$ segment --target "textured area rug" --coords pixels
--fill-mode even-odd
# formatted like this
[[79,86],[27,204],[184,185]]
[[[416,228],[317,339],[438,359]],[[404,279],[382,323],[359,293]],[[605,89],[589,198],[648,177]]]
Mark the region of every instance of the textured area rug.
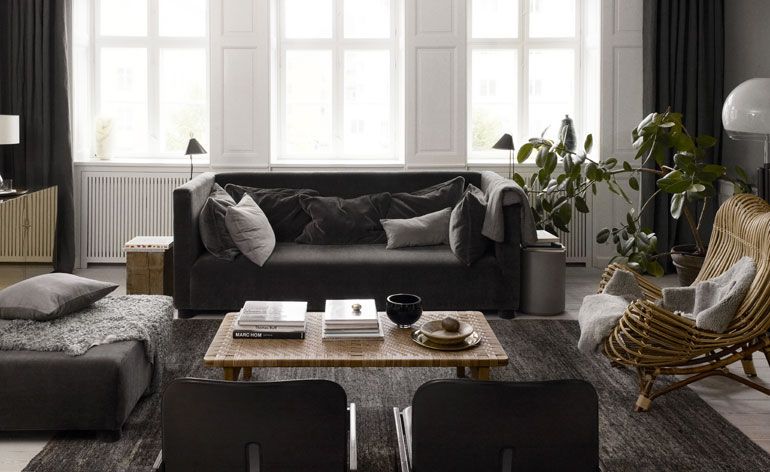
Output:
[[[509,355],[510,363],[507,367],[493,370],[493,379],[527,381],[573,378],[588,380],[596,387],[600,398],[600,420],[601,460],[605,471],[709,471],[770,470],[770,457],[690,390],[685,388],[656,400],[650,412],[641,414],[631,411],[637,394],[637,381],[632,371],[612,368],[603,357],[582,355],[576,348],[579,333],[577,321],[533,320],[510,321],[492,320],[490,324]],[[349,400],[358,404],[359,468],[362,472],[395,471],[395,432],[392,423],[392,406],[407,406],[416,388],[428,380],[453,377],[455,369],[423,369],[417,368],[363,369],[341,368],[295,369],[256,369],[255,380],[266,380],[306,378],[326,378],[337,382],[345,388]],[[159,394],[145,397],[136,408],[125,426],[122,438],[116,442],[104,442],[96,433],[59,433],[28,466],[26,471],[149,471],[160,449]],[[218,320],[175,320],[164,380],[185,376],[219,378],[222,371],[205,367],[201,360],[219,324]]]

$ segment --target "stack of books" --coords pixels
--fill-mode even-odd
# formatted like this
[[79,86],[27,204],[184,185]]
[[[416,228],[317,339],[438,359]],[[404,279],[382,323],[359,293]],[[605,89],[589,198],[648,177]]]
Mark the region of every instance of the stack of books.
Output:
[[350,299],[348,300],[327,300],[323,320],[323,340],[370,340],[385,339],[381,327],[374,300],[370,299],[360,300]]
[[238,316],[233,331],[233,339],[305,339],[306,325],[307,302],[279,302],[247,301]]

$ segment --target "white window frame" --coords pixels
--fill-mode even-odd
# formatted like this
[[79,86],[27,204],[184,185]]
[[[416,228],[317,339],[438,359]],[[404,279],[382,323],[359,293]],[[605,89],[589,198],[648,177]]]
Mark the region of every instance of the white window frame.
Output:
[[[154,158],[187,160],[188,158],[180,153],[163,151],[161,147],[160,124],[160,69],[159,58],[161,49],[203,49],[206,57],[206,93],[204,113],[207,125],[204,140],[210,144],[211,124],[210,120],[211,98],[211,89],[210,70],[211,66],[210,47],[210,2],[220,0],[206,0],[205,35],[198,37],[175,37],[159,36],[159,0],[147,0],[147,36],[101,36],[99,23],[101,0],[89,0],[91,4],[90,26],[91,50],[91,83],[93,83],[91,101],[91,134],[93,138],[94,119],[99,116],[101,101],[101,53],[103,48],[145,48],[147,52],[147,97],[148,149],[143,152],[135,152],[115,155],[116,158],[139,159],[154,159]],[[179,71],[182,75],[186,71]]]
[[[277,50],[273,60],[273,65],[278,71],[272,97],[276,104],[272,118],[273,123],[272,127],[276,140],[271,157],[271,164],[277,165],[284,164],[342,165],[353,164],[386,164],[403,163],[404,157],[402,146],[403,108],[400,104],[403,100],[403,82],[400,77],[403,63],[403,53],[400,36],[402,0],[390,0],[391,5],[390,26],[391,37],[384,39],[349,39],[344,37],[344,0],[332,0],[333,13],[332,18],[332,38],[285,39],[284,30],[284,1],[275,0],[274,5],[276,15],[273,27],[277,46]],[[286,151],[286,102],[284,92],[286,84],[285,62],[286,50],[332,50],[332,151],[328,153],[307,155],[291,154]],[[344,51],[353,49],[366,50],[388,50],[390,54],[390,97],[391,149],[389,153],[351,154],[344,154]]]
[[[575,106],[573,118],[575,122],[576,134],[580,137],[584,131],[583,126],[585,113],[583,105],[585,88],[584,86],[583,55],[585,47],[584,28],[585,9],[584,0],[575,0],[575,36],[563,38],[530,38],[528,16],[530,0],[518,0],[518,34],[516,38],[472,38],[472,0],[467,0],[468,59],[467,66],[467,110],[467,146],[468,164],[492,164],[507,163],[509,158],[508,151],[479,151],[473,149],[473,122],[472,93],[473,51],[497,49],[516,50],[519,65],[518,88],[517,130],[503,131],[512,133],[516,149],[524,143],[520,140],[531,138],[529,127],[529,50],[552,49],[572,49],[574,54],[574,94]],[[549,130],[548,134],[553,135],[555,130]]]

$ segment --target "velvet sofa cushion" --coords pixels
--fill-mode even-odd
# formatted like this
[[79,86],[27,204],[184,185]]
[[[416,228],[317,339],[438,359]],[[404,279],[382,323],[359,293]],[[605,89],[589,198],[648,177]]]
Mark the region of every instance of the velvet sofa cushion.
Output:
[[405,219],[382,219],[381,223],[387,236],[387,249],[391,249],[448,244],[449,240],[449,227],[452,208],[446,208],[442,210],[417,217]]
[[451,212],[449,228],[449,241],[450,247],[457,258],[466,265],[470,266],[487,252],[490,242],[482,233],[487,203],[484,193],[474,185],[469,185],[462,198]]
[[392,193],[392,201],[386,219],[411,218],[435,212],[450,207],[454,207],[458,201],[462,198],[466,182],[462,175],[450,180],[419,190],[412,192]]
[[247,193],[236,206],[228,208],[225,218],[226,226],[235,244],[243,255],[261,268],[272,254],[276,244],[275,234],[265,214]]
[[65,273],[52,273],[38,276],[19,282],[0,291],[0,319],[19,319],[39,321],[47,321],[62,317],[85,308],[118,288],[117,284],[88,279]]
[[199,228],[201,239],[205,248],[213,255],[218,258],[225,260],[232,261],[239,252],[226,227],[225,220],[227,209],[236,205],[235,201],[222,187],[215,183],[212,188],[208,198],[203,206],[199,218]]
[[301,206],[310,217],[312,221],[306,225],[302,233],[295,241],[304,244],[360,244],[383,243],[387,240],[380,221],[387,214],[391,200],[391,195],[386,192],[345,199],[338,197],[326,197],[302,195],[300,199]]
[[249,195],[265,214],[273,229],[277,241],[284,242],[292,242],[300,235],[305,227],[311,220],[310,216],[304,211],[300,203],[300,197],[304,195],[315,196],[319,195],[316,190],[308,189],[273,188],[260,188],[231,184],[227,183],[225,189],[235,200],[240,201],[244,195]]

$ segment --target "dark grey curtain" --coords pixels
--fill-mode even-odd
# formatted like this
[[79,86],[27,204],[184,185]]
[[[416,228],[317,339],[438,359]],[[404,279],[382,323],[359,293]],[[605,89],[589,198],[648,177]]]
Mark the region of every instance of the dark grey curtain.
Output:
[[[663,112],[669,107],[673,111],[683,113],[685,126],[692,135],[706,134],[722,138],[721,112],[723,101],[724,61],[724,27],[723,0],[644,0],[644,102],[645,114],[656,111]],[[675,244],[693,243],[693,239],[683,218],[679,221],[673,220],[669,212],[670,198],[666,195],[659,195],[646,214],[644,222],[646,226],[652,227],[659,237],[659,250],[665,251]],[[710,233],[716,206],[713,201],[707,211],[701,234],[707,242]],[[643,180],[642,191],[643,199],[652,194],[656,189],[654,179],[647,174]],[[721,146],[717,145],[707,158],[714,163],[721,163]],[[693,205],[691,209],[695,212],[701,210]]]
[[73,270],[75,253],[74,231],[73,175],[70,126],[69,79],[70,0],[0,0],[0,114],[20,115],[21,129],[21,144],[0,147],[0,168],[3,175],[11,178],[22,187],[37,187],[58,186],[58,213],[56,247],[54,262],[55,271],[69,272]]

